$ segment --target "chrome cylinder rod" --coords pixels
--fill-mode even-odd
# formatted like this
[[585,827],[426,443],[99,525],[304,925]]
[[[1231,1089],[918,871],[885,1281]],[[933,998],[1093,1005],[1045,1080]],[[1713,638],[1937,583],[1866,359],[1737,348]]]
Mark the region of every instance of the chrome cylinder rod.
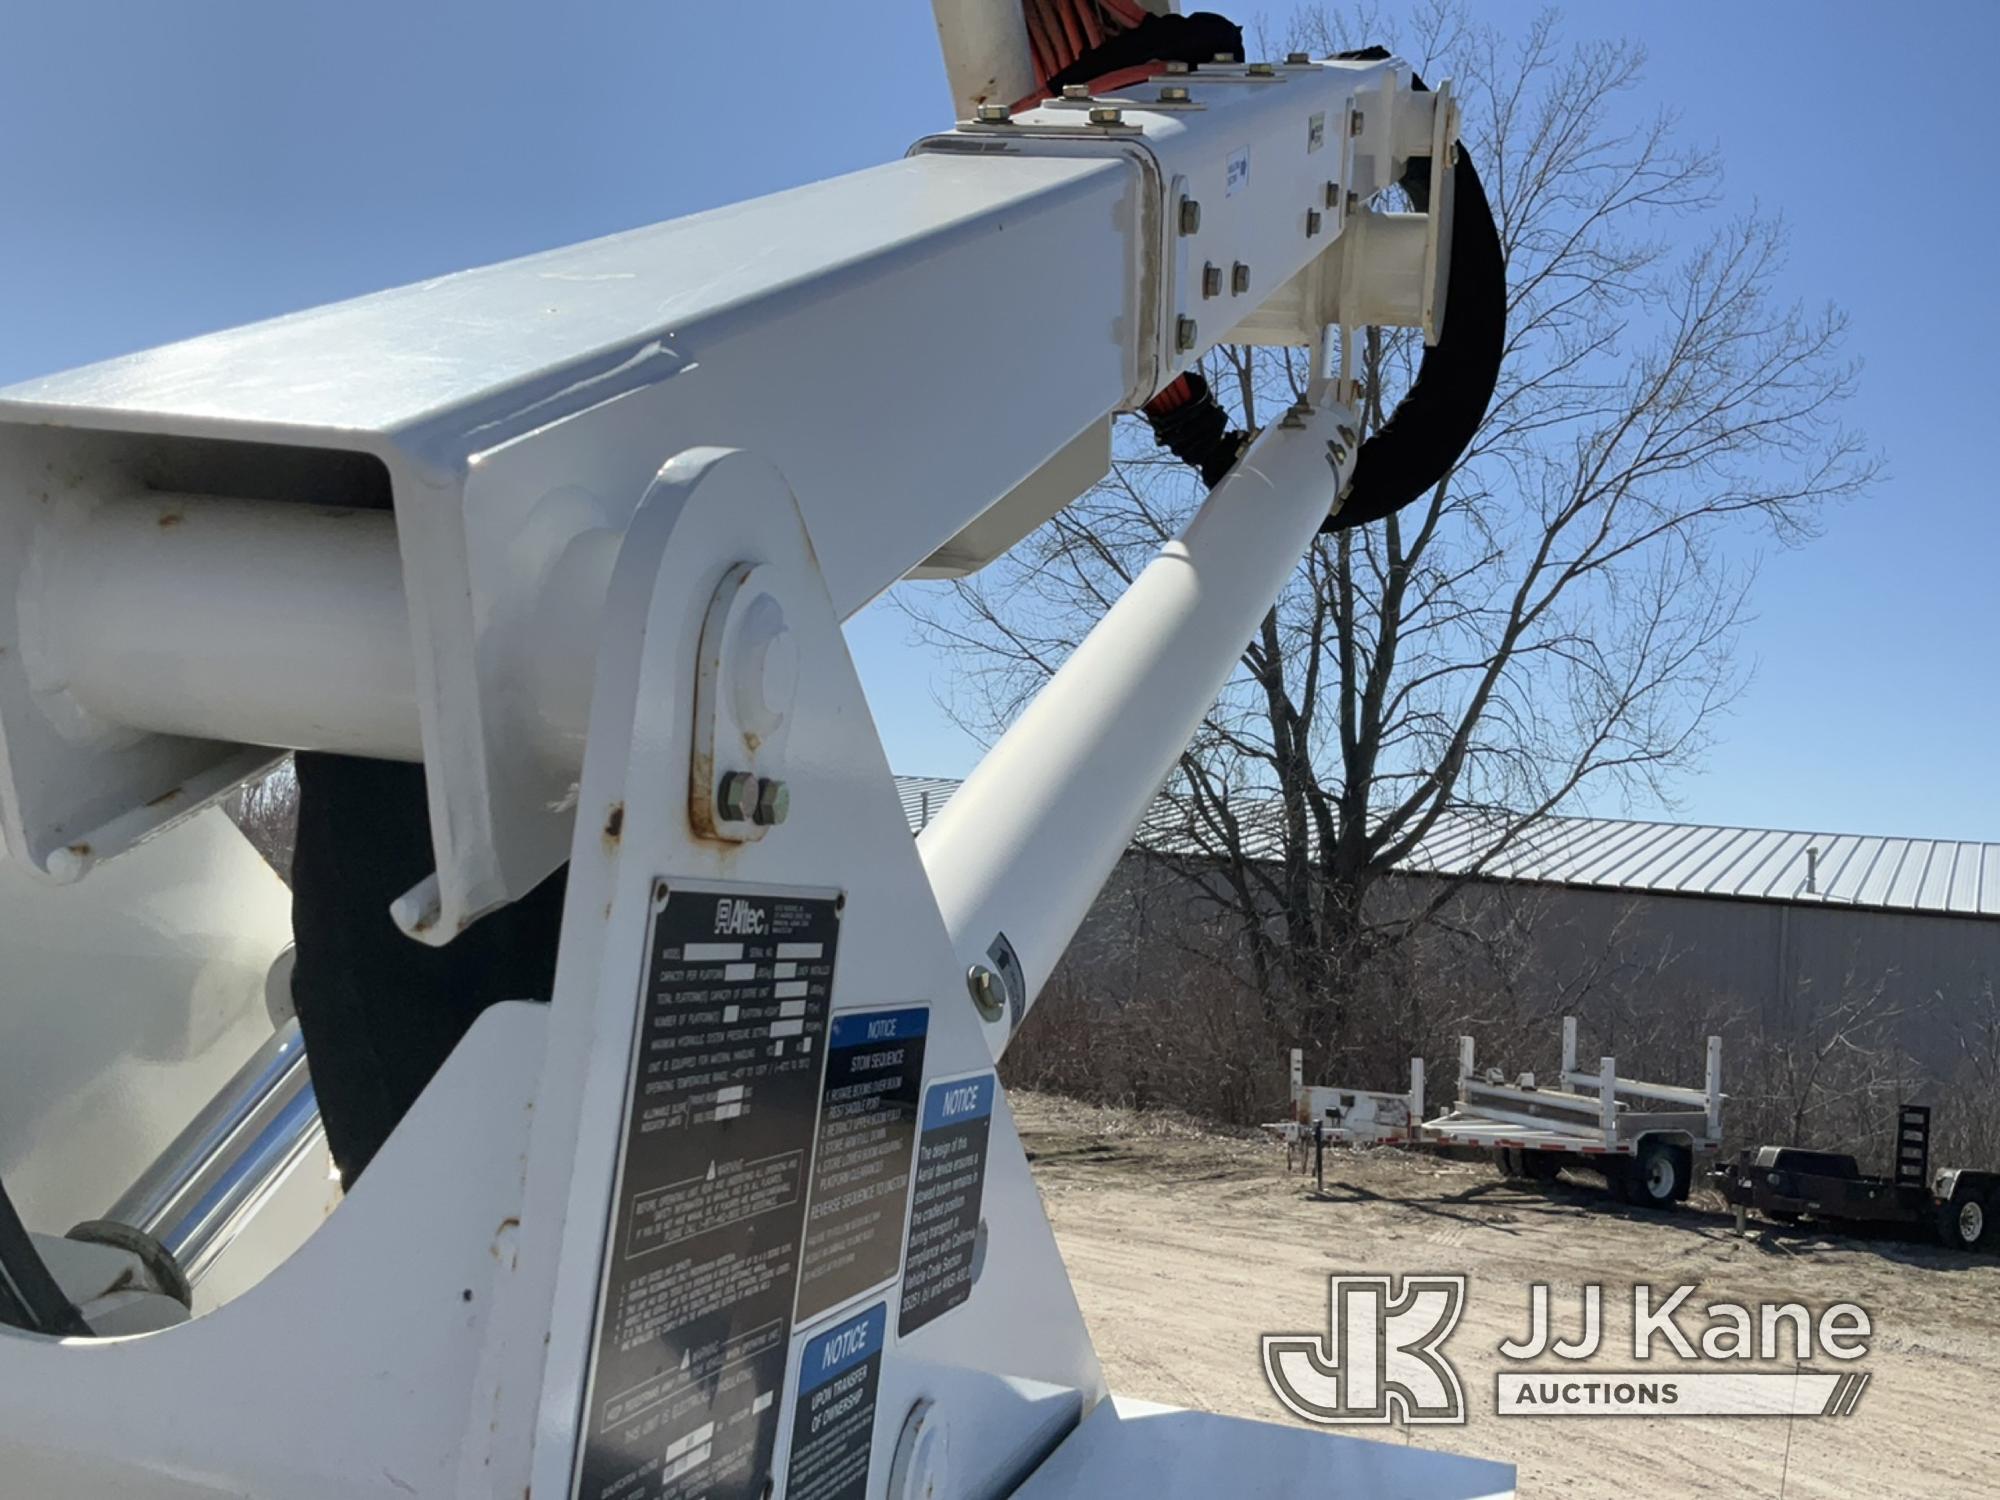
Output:
[[192,1283],[197,1283],[294,1166],[324,1136],[297,1023],[294,1019],[271,1036],[104,1216],[154,1235],[172,1254]]

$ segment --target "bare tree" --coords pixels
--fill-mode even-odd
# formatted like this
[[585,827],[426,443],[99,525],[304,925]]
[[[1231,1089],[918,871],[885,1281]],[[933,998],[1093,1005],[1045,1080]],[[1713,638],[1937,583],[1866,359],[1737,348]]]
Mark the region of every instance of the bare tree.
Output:
[[[1716,156],[1688,144],[1674,116],[1633,117],[1644,55],[1628,43],[1563,44],[1552,16],[1538,17],[1516,41],[1442,3],[1396,43],[1427,78],[1453,77],[1510,267],[1507,360],[1487,421],[1464,457],[1428,495],[1382,523],[1321,538],[1259,630],[1169,787],[1187,876],[1233,919],[1245,980],[1314,1039],[1338,1030],[1357,974],[1438,917],[1464,880],[1497,871],[1552,813],[1603,797],[1666,801],[1745,679],[1735,656],[1758,546],[1810,538],[1821,508],[1866,484],[1873,461],[1838,418],[1856,377],[1841,351],[1844,318],[1781,298],[1783,232],[1770,218],[1721,214]],[[964,668],[952,710],[978,734],[1002,728],[1199,500],[1199,485],[1130,424],[1105,483],[979,577],[905,596],[923,631]],[[1296,397],[1305,368],[1299,351],[1222,347],[1208,358],[1209,381],[1249,429]],[[1361,351],[1367,427],[1379,426],[1409,381],[1418,351],[1409,337],[1370,332]],[[1433,883],[1422,904],[1369,902],[1382,875],[1450,835],[1457,878]],[[1305,15],[1291,44],[1328,49],[1349,40],[1325,13]]]

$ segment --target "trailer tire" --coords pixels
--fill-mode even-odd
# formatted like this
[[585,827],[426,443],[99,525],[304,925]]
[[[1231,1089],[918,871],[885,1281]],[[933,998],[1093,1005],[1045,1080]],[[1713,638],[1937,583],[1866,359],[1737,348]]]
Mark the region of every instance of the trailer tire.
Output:
[[1685,1199],[1689,1185],[1689,1157],[1684,1149],[1659,1139],[1642,1140],[1628,1177],[1630,1202],[1658,1209],[1670,1209]]
[[1939,1237],[1948,1248],[1972,1251],[2000,1242],[2000,1232],[1995,1232],[1996,1205],[1983,1199],[1968,1187],[1961,1185],[1954,1193],[1952,1199],[1940,1209],[1938,1219]]
[[1518,1148],[1503,1146],[1496,1149],[1496,1166],[1502,1177],[1509,1180],[1519,1180],[1527,1175],[1523,1160],[1524,1153]]
[[1562,1165],[1558,1153],[1537,1150],[1524,1152],[1526,1175],[1534,1181],[1545,1183],[1553,1182],[1559,1177]]

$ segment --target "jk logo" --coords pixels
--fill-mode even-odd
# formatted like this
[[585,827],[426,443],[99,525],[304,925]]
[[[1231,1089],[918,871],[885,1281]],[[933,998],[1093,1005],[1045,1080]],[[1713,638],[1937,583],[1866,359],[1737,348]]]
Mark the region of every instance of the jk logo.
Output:
[[1465,1276],[1404,1276],[1398,1293],[1387,1275],[1332,1276],[1329,1280],[1330,1324],[1328,1334],[1265,1335],[1261,1341],[1267,1382],[1285,1407],[1304,1420],[1318,1424],[1387,1423],[1398,1418],[1407,1423],[1464,1424],[1467,1412],[1457,1370],[1438,1352],[1460,1318],[1466,1290]]

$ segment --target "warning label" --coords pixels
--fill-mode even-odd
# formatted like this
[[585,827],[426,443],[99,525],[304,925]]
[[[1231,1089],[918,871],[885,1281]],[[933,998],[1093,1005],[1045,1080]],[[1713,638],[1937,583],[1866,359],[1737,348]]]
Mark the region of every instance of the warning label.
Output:
[[803,1322],[894,1277],[900,1264],[902,1234],[908,1210],[912,1149],[915,1137],[929,1014],[925,1007],[837,1015],[832,1022],[821,1107],[819,1142],[810,1196],[797,1317]]
[[905,1336],[966,1301],[971,1293],[992,1113],[996,1090],[995,1074],[933,1084],[926,1095],[918,1151],[898,1327],[899,1336]]
[[881,1358],[886,1335],[887,1303],[879,1303],[808,1342],[802,1357],[786,1490],[787,1500],[864,1500],[869,1477]]
[[616,1187],[583,1416],[583,1442],[573,1494],[583,1500],[753,1500],[767,1491],[783,1394],[839,925],[835,895],[663,888],[652,917]]

